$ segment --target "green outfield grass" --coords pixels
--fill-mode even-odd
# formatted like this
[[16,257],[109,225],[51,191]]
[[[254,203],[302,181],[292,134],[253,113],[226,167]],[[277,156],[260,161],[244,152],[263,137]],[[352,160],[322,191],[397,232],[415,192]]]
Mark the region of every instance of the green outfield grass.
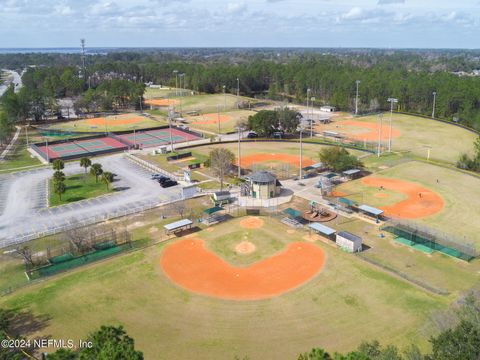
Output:
[[[393,114],[393,128],[398,130],[401,135],[397,138],[393,138],[392,147],[393,151],[409,151],[414,155],[425,159],[427,156],[427,146],[431,148],[430,153],[431,159],[454,163],[457,161],[461,153],[473,154],[473,143],[478,136],[471,132],[462,128],[449,124],[425,118],[400,114]],[[363,122],[371,124],[379,124],[378,116],[374,115],[354,118],[350,114],[340,113],[333,118],[333,122],[328,125],[319,127],[318,130],[331,130],[339,132],[343,134],[357,134],[362,131],[356,127],[341,126],[337,128],[338,122],[345,120],[351,120]],[[383,120],[383,127],[389,127],[390,113],[384,113]],[[389,140],[385,140],[384,142],[385,146]]]
[[130,113],[128,114],[109,115],[100,119],[106,119],[106,124],[104,120],[96,120],[100,118],[90,119],[86,119],[57,123],[50,125],[49,129],[56,130],[87,132],[100,132],[109,131],[107,132],[123,131],[155,127],[161,126],[167,123],[162,116],[145,117],[138,113]]
[[[238,106],[237,107],[238,102],[247,102],[256,103],[255,99],[240,96],[240,97],[229,94],[224,95],[222,94],[208,94],[180,96],[174,96],[174,89],[173,91],[173,95],[169,96],[152,96],[152,98],[166,98],[176,100],[175,109],[178,112],[182,112],[182,115],[187,116],[189,111],[197,111],[202,114],[215,113],[217,112],[217,107],[221,112],[237,110]],[[160,110],[166,111],[168,107],[159,107]],[[156,109],[156,106],[152,107]]]
[[[480,208],[477,203],[480,198],[480,178],[456,170],[413,160],[379,172],[374,175],[399,179],[419,184],[437,193],[444,201],[444,209],[438,213],[424,218],[414,220],[444,233],[455,235],[458,239],[470,243],[474,243],[480,250],[480,239],[478,235],[480,231]],[[350,195],[346,197],[349,197],[358,202],[362,202],[374,206],[385,206],[392,204],[392,199],[375,197],[374,194],[379,192],[377,188],[364,186],[360,180],[344,183],[335,189]]]
[[[0,174],[6,172],[10,172],[27,168],[31,168],[43,165],[38,159],[29,153],[26,147],[26,136],[24,131],[22,131],[19,136],[16,142],[14,150],[10,152],[0,164]],[[30,142],[34,142],[36,139],[36,132],[31,130],[31,136],[29,133],[29,138]]]
[[[271,299],[258,301],[229,301],[196,295],[180,288],[169,281],[159,267],[159,260],[164,244],[158,245],[132,253],[126,254],[61,275],[21,290],[0,299],[1,306],[29,309],[36,314],[48,315],[50,319],[46,328],[35,335],[50,335],[54,338],[84,338],[89,332],[103,324],[118,324],[124,326],[148,359],[230,359],[247,356],[252,359],[267,358],[295,359],[299,353],[318,345],[333,351],[353,350],[364,339],[377,339],[386,344],[393,343],[402,347],[412,342],[419,343],[424,349],[427,341],[419,339],[418,333],[430,313],[446,307],[452,298],[435,296],[381,271],[352,255],[317,241],[326,254],[326,265],[320,273],[307,283],[292,291]],[[250,240],[256,243],[261,257],[270,255],[283,243],[301,240],[307,233],[298,230],[291,234],[286,234],[287,227],[273,219],[264,218],[266,231],[249,232]],[[230,262],[240,264],[245,262],[234,257],[228,235],[237,230],[239,218],[213,227],[213,231],[204,230],[195,235],[208,241],[209,247]],[[279,239],[272,236],[269,229],[276,229],[285,235]]]
[[234,111],[221,112],[219,113],[220,119],[224,119],[226,116],[228,120],[220,122],[220,131],[217,119],[217,113],[215,112],[207,117],[201,114],[198,116],[184,116],[188,123],[190,128],[195,129],[204,130],[216,133],[220,133],[222,134],[234,132],[236,131],[237,124],[240,122],[247,123],[248,121],[248,117],[255,114],[255,112],[246,110],[238,110]]
[[[169,87],[155,88],[147,87],[145,90],[144,97],[145,99],[164,98],[168,98],[175,97],[176,95],[176,88],[174,87]],[[186,95],[190,90],[183,89]],[[182,91],[182,89],[178,89],[178,91]]]
[[95,197],[113,192],[112,185],[109,185],[109,189],[107,189],[106,184],[102,182],[101,177],[100,176],[97,183],[94,176],[89,174],[86,176],[83,174],[79,174],[75,175],[69,176],[65,179],[66,192],[60,198],[58,194],[54,193],[53,180],[50,180],[49,203],[50,206],[56,206],[70,203]]

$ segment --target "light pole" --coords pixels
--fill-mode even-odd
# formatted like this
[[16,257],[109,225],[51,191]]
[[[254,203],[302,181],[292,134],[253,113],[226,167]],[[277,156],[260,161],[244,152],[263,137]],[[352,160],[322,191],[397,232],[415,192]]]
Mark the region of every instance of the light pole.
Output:
[[223,85],[224,102],[224,113],[226,110],[226,85]]
[[311,110],[310,127],[310,138],[313,138],[313,107],[314,102],[316,99],[315,97],[311,97]]
[[309,87],[307,90],[307,120],[309,116],[309,97],[311,90]]
[[358,113],[358,103],[359,89],[359,85],[361,82],[360,80],[356,80],[356,93],[355,110],[355,115],[359,114]]
[[303,177],[302,170],[302,149],[302,135],[303,129],[301,125],[300,126],[299,128],[300,132],[300,152],[299,175],[299,181],[302,181],[302,175]]
[[[181,118],[183,116],[182,111],[182,103],[183,91],[182,89],[184,88],[181,88],[180,91],[180,114]],[[182,87],[182,83],[181,81],[183,77],[184,79],[185,74],[183,73],[181,74],[179,74],[180,80],[180,87]]]
[[217,117],[218,129],[218,133],[220,137],[220,105],[217,105]]
[[390,102],[391,106],[390,122],[389,127],[389,136],[388,151],[391,152],[392,144],[392,125],[393,111],[393,107],[395,103],[398,103],[398,99],[394,98],[388,98],[387,101]]
[[237,76],[237,97],[239,97],[239,79]]
[[432,114],[432,118],[435,118],[435,112],[436,98],[436,94],[437,94],[434,90],[433,95],[433,105]]
[[176,86],[175,85],[176,96],[178,96],[178,70],[174,70],[173,73],[175,74]]
[[26,140],[27,150],[29,146],[28,130],[29,124],[29,123],[27,123],[25,127],[26,135]]
[[142,114],[143,112],[143,106],[142,102],[143,104],[142,96],[139,96],[140,110]]
[[172,127],[171,123],[172,117],[172,113],[173,109],[171,108],[170,107],[168,114],[169,126],[170,138],[171,150],[172,154],[174,152],[174,148],[172,132]]
[[45,137],[46,148],[47,162],[48,164],[50,161],[49,157],[48,142],[48,137]]
[[238,177],[240,180],[241,176],[241,138],[241,133],[242,133],[244,129],[240,126],[237,127],[238,135],[238,165],[237,163],[238,169]]
[[383,115],[381,112],[379,115],[379,119],[380,125],[378,129],[379,129],[378,134],[378,142],[377,157],[380,157],[381,151],[381,140],[383,120]]
[[133,126],[134,142],[134,147],[136,150],[136,144],[137,146],[136,141],[136,130],[137,126]]

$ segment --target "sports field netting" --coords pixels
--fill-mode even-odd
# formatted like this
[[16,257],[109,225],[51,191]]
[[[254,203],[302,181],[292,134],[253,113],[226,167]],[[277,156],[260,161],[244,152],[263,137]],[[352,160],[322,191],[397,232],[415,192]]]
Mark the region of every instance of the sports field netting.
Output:
[[58,261],[52,264],[32,271],[29,275],[30,279],[37,279],[43,277],[49,276],[72,269],[103,259],[121,252],[131,248],[131,244],[126,244],[118,246],[110,247],[92,252],[78,257],[62,260],[64,261],[58,262]]
[[170,143],[171,139],[175,143],[185,142],[198,139],[198,137],[189,133],[180,131],[176,129],[172,129],[172,135],[170,139],[170,129],[159,129],[157,130],[152,130],[137,132],[135,134],[131,133],[127,134],[117,135],[117,137],[128,143],[133,145],[137,144],[143,147],[152,147],[164,145]]
[[427,239],[426,237],[420,236],[420,234],[408,231],[395,226],[387,226],[382,229],[395,235],[395,241],[403,244],[425,253],[431,254],[433,251],[437,251],[446,255],[454,257],[462,260],[469,261],[476,257],[471,254],[460,251],[451,247],[440,244],[436,240],[432,239]]
[[[117,150],[123,150],[128,148],[128,146],[113,138],[109,137],[103,137],[99,138],[82,140],[75,140],[68,142],[48,145],[48,157],[50,160],[59,159],[66,159],[99,154]],[[43,157],[47,158],[47,145],[37,146],[36,147]]]

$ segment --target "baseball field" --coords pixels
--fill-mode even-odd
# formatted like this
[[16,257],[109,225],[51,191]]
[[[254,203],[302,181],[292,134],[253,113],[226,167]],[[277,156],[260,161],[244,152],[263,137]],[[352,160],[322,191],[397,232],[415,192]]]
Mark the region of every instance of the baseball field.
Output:
[[389,216],[411,220],[434,228],[441,232],[450,234],[467,243],[474,243],[480,250],[480,240],[478,236],[480,229],[480,209],[477,202],[480,197],[480,178],[460,171],[423,162],[411,161],[379,172],[369,177],[345,183],[335,189],[337,195],[344,196],[358,202],[381,208]]
[[[393,151],[409,152],[414,155],[426,159],[429,148],[431,159],[455,163],[461,153],[473,154],[473,144],[477,135],[465,129],[441,122],[414,116],[399,114],[393,114],[392,121],[392,147]],[[379,117],[375,115],[354,118],[351,114],[339,113],[332,118],[332,123],[324,125],[317,125],[315,128],[318,133],[327,129],[361,141],[377,142],[380,134],[383,144],[387,146],[389,134],[390,113],[384,113],[381,129]]]
[[[233,219],[191,235],[95,264],[26,288],[0,300],[2,305],[31,309],[36,314],[49,315],[48,325],[37,334],[48,334],[55,338],[83,338],[88,332],[102,324],[122,324],[148,359],[230,359],[247,356],[251,359],[295,358],[301,352],[315,346],[341,351],[353,349],[363,339],[374,339],[403,346],[413,341],[419,342],[418,333],[430,313],[447,305],[448,298],[431,294],[381,271],[362,260],[326,244],[302,230],[294,230],[269,217],[253,218],[242,217]],[[206,264],[218,270],[201,273],[195,271]],[[186,275],[193,276],[193,280],[208,277],[209,283],[194,281]],[[260,286],[252,286],[251,281],[260,281]],[[277,237],[280,230],[284,236]]]
[[203,94],[195,95],[187,94],[184,96],[176,96],[173,89],[173,95],[166,97],[153,97],[149,98],[147,91],[146,96],[145,105],[153,108],[157,108],[167,110],[169,106],[174,106],[177,112],[182,112],[182,115],[188,115],[189,112],[197,112],[201,114],[206,114],[217,113],[217,110],[221,112],[225,112],[238,109],[238,102],[255,102],[255,100],[250,98],[228,94]]
[[234,132],[239,123],[248,123],[248,117],[255,114],[255,112],[246,110],[237,110],[235,111],[231,111],[216,113],[210,113],[200,114],[196,116],[192,116],[190,115],[184,116],[191,128],[213,132],[222,134],[227,133]]
[[152,118],[144,116],[138,113],[125,113],[127,114],[110,115],[103,117],[96,117],[73,121],[63,122],[51,125],[48,129],[56,130],[87,132],[109,132],[122,131],[145,128],[156,127],[166,124],[167,123],[158,117]]

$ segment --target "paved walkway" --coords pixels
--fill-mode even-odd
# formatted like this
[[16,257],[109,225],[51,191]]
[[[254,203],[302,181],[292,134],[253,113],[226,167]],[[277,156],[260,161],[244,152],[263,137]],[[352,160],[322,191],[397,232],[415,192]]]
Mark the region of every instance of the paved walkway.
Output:
[[21,127],[17,126],[16,128],[16,132],[14,135],[14,136],[10,142],[0,155],[0,162],[4,161],[4,159],[8,154],[14,147],[15,143],[17,140],[19,136],[21,129]]

